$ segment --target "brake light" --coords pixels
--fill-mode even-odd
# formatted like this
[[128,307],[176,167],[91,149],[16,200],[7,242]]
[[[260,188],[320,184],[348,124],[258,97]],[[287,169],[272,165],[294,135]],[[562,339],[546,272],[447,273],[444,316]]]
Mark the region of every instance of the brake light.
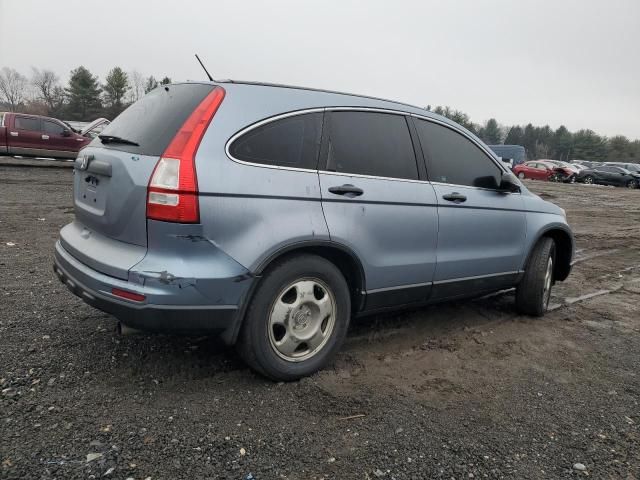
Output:
[[199,223],[199,204],[197,178],[195,166],[195,156],[205,131],[212,120],[225,95],[224,89],[220,87],[215,87],[190,115],[176,134],[169,145],[161,156],[153,171],[147,190],[147,219],[184,223]]

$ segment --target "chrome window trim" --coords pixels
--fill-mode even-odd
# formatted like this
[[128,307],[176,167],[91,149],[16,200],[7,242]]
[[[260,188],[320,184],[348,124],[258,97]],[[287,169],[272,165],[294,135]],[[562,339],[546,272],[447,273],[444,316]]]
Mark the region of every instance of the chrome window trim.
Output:
[[325,108],[312,108],[308,109],[298,110],[272,116],[259,121],[245,127],[229,138],[225,145],[225,152],[228,158],[237,163],[244,165],[264,168],[302,172],[308,172],[317,173],[318,169],[311,169],[295,167],[289,167],[277,165],[271,165],[246,161],[235,158],[230,152],[230,146],[235,140],[247,133],[266,124],[286,118],[311,113],[325,112]]
[[281,170],[285,170],[303,172],[318,172],[338,174],[368,178],[407,181],[411,182],[428,183],[428,181],[397,178],[391,177],[380,177],[368,175],[352,174],[348,174],[341,172],[329,172],[319,169],[312,169],[265,164],[241,160],[234,157],[230,152],[230,147],[233,142],[241,136],[263,125],[286,118],[310,113],[314,113],[330,111],[360,111],[384,113],[406,116],[410,113],[398,110],[394,110],[370,107],[318,107],[292,111],[266,118],[243,128],[232,136],[227,141],[225,145],[225,152],[228,158],[237,163],[244,165]]
[[498,163],[490,149],[486,148],[467,133],[461,130],[455,126],[445,122],[430,117],[424,116],[417,114],[411,113],[410,116],[438,124],[445,127],[455,131],[455,132],[460,134],[466,138],[482,150],[489,158],[499,170],[508,173],[508,171],[503,166]]
[[[303,172],[309,172],[363,178],[438,185],[442,185],[475,189],[503,193],[503,191],[459,184],[453,184],[424,180],[399,178],[340,172],[333,172],[321,169],[312,169],[264,164],[240,160],[230,154],[230,145],[241,136],[261,126],[281,119],[311,113],[335,111],[358,111],[384,113],[414,117],[435,123],[451,129],[465,137],[481,149],[497,167],[500,171],[508,173],[493,157],[490,152],[466,133],[452,125],[434,118],[400,110],[371,107],[317,107],[287,112],[266,118],[243,128],[230,137],[225,144],[225,152],[228,158],[237,163],[243,165],[280,170]],[[519,192],[505,192],[509,193],[521,193]]]

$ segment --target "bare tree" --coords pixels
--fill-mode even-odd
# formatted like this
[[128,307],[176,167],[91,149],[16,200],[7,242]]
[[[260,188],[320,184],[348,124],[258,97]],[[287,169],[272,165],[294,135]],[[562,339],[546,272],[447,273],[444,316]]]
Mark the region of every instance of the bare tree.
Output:
[[15,70],[8,67],[3,67],[0,71],[0,98],[9,104],[10,111],[17,111],[18,107],[24,103],[28,83],[27,78]]
[[132,70],[128,75],[130,82],[131,86],[131,90],[129,92],[129,101],[132,103],[138,100],[144,96],[145,92],[145,81],[141,73],[136,70]]
[[64,101],[64,92],[59,83],[59,78],[53,71],[47,70],[41,70],[34,68],[31,79],[31,85],[35,88],[37,99],[43,102],[47,107],[50,114],[59,111]]

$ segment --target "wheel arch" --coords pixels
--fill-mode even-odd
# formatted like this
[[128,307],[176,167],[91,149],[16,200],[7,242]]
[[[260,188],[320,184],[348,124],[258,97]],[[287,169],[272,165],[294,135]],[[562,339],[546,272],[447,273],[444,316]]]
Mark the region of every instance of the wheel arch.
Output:
[[245,318],[246,308],[251,301],[261,277],[266,270],[275,263],[283,260],[288,257],[301,254],[311,254],[319,256],[331,262],[338,268],[345,278],[349,287],[352,313],[360,311],[364,306],[364,295],[362,294],[366,289],[364,269],[357,255],[350,249],[342,244],[331,241],[301,241],[278,249],[260,261],[251,271],[256,279],[247,294],[238,313],[237,320],[233,329],[226,332],[222,337],[227,344],[235,344]]
[[567,227],[558,225],[556,226],[551,226],[540,232],[534,242],[532,242],[525,264],[525,269],[528,264],[530,257],[535,247],[541,239],[547,237],[553,239],[556,247],[556,260],[554,268],[554,280],[563,281],[568,277],[571,270],[574,247],[574,242],[573,237]]

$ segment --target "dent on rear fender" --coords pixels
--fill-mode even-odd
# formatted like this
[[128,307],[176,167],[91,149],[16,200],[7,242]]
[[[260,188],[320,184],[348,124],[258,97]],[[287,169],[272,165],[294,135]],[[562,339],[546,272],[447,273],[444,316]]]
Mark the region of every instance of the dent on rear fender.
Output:
[[156,288],[166,292],[171,291],[182,296],[185,302],[191,302],[195,304],[223,304],[228,305],[237,304],[253,279],[253,275],[242,265],[223,251],[210,239],[203,235],[201,225],[191,225],[171,224],[166,222],[148,221],[148,249],[144,258],[129,271],[129,280],[152,289]]

